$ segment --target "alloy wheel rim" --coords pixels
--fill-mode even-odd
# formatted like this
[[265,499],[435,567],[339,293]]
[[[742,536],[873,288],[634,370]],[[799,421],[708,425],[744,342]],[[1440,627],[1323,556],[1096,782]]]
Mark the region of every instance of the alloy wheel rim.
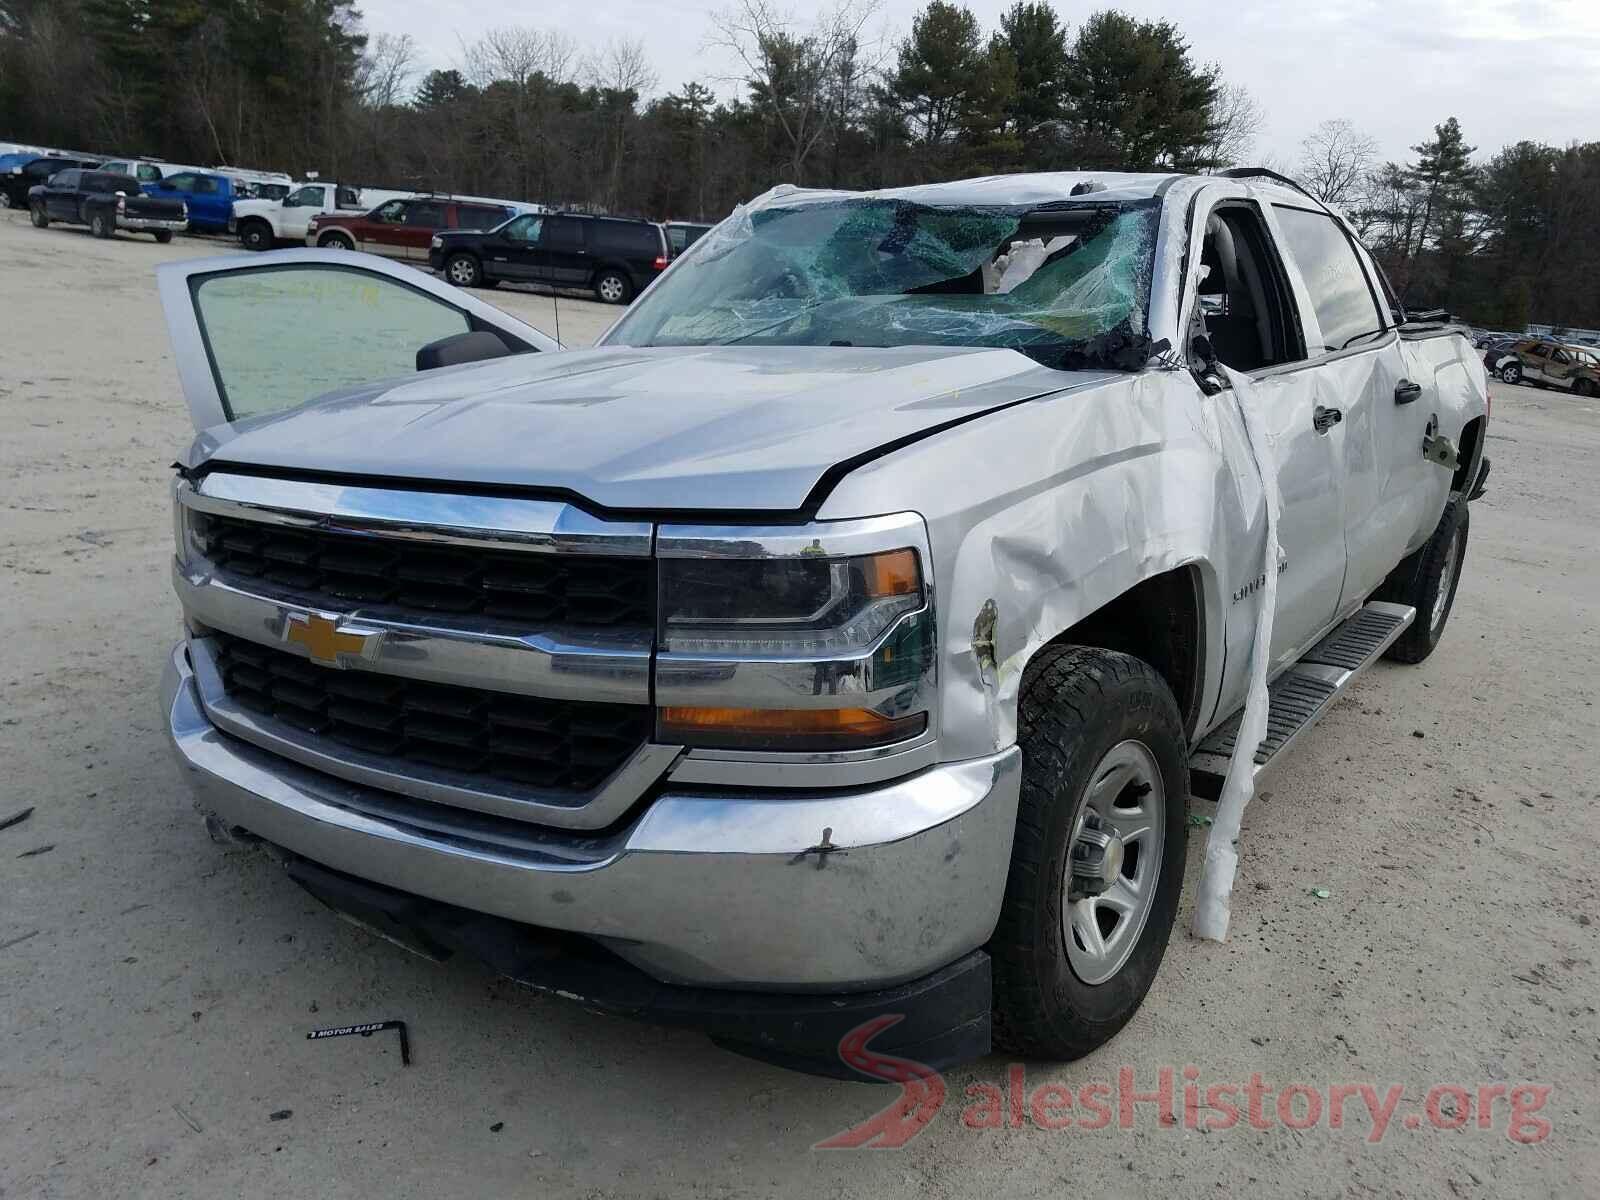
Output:
[[604,298],[614,302],[620,299],[622,294],[621,282],[613,277],[608,277],[601,281],[601,291]]
[[[1132,953],[1152,910],[1160,880],[1165,832],[1165,791],[1160,769],[1151,750],[1141,742],[1129,739],[1111,748],[1096,766],[1074,822],[1062,884],[1062,938],[1073,973],[1086,984],[1099,985],[1116,976]],[[1111,865],[1103,892],[1081,896],[1075,889],[1073,862],[1078,853],[1104,843],[1109,837]]]
[[471,283],[472,273],[470,266],[464,262],[458,261],[452,264],[451,273],[454,282],[460,284]]

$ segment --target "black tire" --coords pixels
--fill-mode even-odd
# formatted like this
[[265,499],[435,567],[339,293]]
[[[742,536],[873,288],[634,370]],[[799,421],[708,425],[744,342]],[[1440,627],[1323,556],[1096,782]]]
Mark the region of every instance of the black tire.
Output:
[[597,276],[593,284],[596,297],[602,302],[621,305],[626,304],[631,300],[633,293],[632,281],[623,272],[613,269],[605,269]]
[[238,233],[240,243],[243,248],[252,251],[261,252],[273,249],[275,240],[271,226],[268,222],[258,219],[246,220],[239,228]]
[[1574,384],[1574,394],[1588,398],[1600,394],[1600,390],[1594,382],[1586,379],[1577,379]]
[[455,286],[476,288],[483,285],[483,272],[481,264],[474,255],[467,253],[458,253],[450,256],[445,262],[443,273],[447,281]]
[[157,243],[162,244],[169,244],[173,238],[173,232],[165,230],[153,231],[153,236]]
[[[1126,654],[1089,647],[1064,646],[1046,649],[1030,664],[1019,699],[1019,741],[1023,753],[1020,808],[1002,911],[990,947],[994,984],[994,1039],[997,1046],[1018,1054],[1056,1060],[1079,1058],[1107,1042],[1129,1021],[1153,983],[1168,942],[1182,886],[1186,854],[1188,786],[1186,739],[1179,708],[1164,680],[1149,664]],[[1130,742],[1142,745],[1157,773],[1164,797],[1162,820],[1150,822],[1163,835],[1151,902],[1126,958],[1102,983],[1085,983],[1070,961],[1064,924],[1071,843],[1100,764]]]
[[1435,530],[1425,545],[1402,561],[1388,577],[1373,598],[1413,606],[1418,612],[1409,629],[1386,650],[1384,657],[1396,662],[1412,664],[1423,662],[1437,646],[1448,621],[1465,562],[1469,531],[1469,505],[1463,497],[1449,501]]
[[341,250],[354,250],[355,246],[352,239],[348,235],[336,232],[328,234],[320,239],[318,245],[322,248]]
[[107,239],[112,238],[114,231],[114,224],[104,213],[96,212],[90,215],[90,231],[96,238]]
[[1501,381],[1507,384],[1515,385],[1520,383],[1522,379],[1522,367],[1520,362],[1515,361],[1504,364],[1500,368],[1498,374]]
[[30,205],[30,216],[32,224],[38,228],[47,228],[50,221],[44,205],[36,202]]

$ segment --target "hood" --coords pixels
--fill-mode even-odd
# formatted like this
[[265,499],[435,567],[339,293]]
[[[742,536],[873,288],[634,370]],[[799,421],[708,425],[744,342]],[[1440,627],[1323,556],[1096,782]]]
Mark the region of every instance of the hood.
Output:
[[232,463],[281,472],[314,472],[455,484],[521,487],[566,492],[607,509],[793,512],[803,509],[830,469],[1014,402],[1076,388],[1103,385],[1128,377],[1096,372],[1066,372],[1045,368],[1013,350],[974,348],[697,347],[618,348],[521,355],[330,394],[296,410],[206,431],[193,447],[189,465]]

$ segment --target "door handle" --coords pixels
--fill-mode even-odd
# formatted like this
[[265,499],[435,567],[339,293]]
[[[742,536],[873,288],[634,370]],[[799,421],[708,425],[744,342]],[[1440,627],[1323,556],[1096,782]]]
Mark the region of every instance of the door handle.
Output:
[[1396,386],[1394,396],[1396,405],[1408,404],[1419,398],[1422,392],[1421,385],[1411,381],[1402,379]]
[[1335,408],[1327,408],[1319,405],[1315,408],[1313,421],[1314,429],[1319,433],[1325,433],[1335,425],[1342,421],[1342,410]]

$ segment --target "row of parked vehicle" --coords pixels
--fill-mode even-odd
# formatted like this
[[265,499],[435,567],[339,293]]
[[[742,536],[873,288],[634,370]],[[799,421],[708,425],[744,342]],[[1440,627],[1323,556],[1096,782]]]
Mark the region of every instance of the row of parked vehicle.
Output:
[[37,227],[59,222],[87,225],[98,237],[111,237],[118,229],[151,233],[163,243],[179,230],[235,235],[247,250],[266,250],[285,244],[360,251],[426,263],[458,286],[489,287],[511,281],[587,290],[606,303],[626,304],[711,226],[698,222],[666,222],[548,211],[541,206],[491,198],[380,190],[316,178],[297,185],[288,180],[186,168],[139,159],[94,161],[62,155],[0,156],[0,173],[7,205],[27,206]]
[[666,268],[670,260],[710,229],[708,224],[685,222],[656,223],[644,220],[547,211],[540,206],[441,194],[388,195],[368,209],[362,202],[377,199],[372,193],[337,183],[318,182],[302,186],[277,203],[257,200],[234,204],[234,227],[244,247],[260,251],[298,240],[311,247],[360,251],[427,264],[460,287],[493,287],[505,281],[589,290],[606,303],[626,304]]

